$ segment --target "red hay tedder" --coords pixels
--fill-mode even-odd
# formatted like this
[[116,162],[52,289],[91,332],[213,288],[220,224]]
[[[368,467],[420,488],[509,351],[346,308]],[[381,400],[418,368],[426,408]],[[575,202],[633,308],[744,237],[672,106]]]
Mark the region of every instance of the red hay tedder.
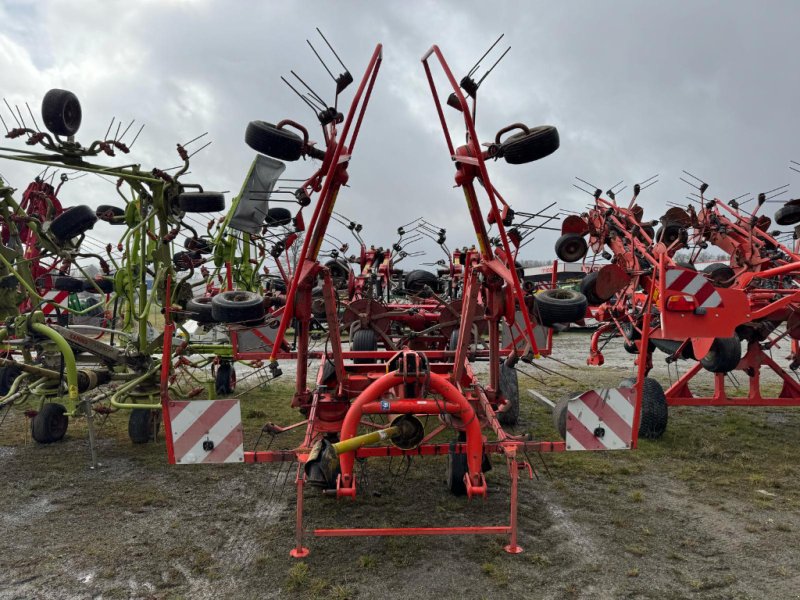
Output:
[[[348,167],[382,61],[382,46],[376,46],[345,115],[330,107],[318,113],[325,140],[324,149],[310,142],[307,130],[296,122],[251,122],[246,140],[254,150],[287,162],[306,156],[320,160],[319,168],[297,190],[315,200],[306,204],[313,215],[300,219],[306,231],[297,265],[288,278],[285,301],[263,321],[254,323],[244,308],[251,299],[247,293],[226,292],[234,308],[238,297],[243,305],[240,322],[229,325],[240,337],[268,328],[260,358],[268,358],[273,375],[280,374],[279,359],[296,361],[295,389],[291,402],[303,419],[286,427],[269,424],[263,429],[272,435],[304,427],[304,442],[292,450],[244,451],[237,400],[175,401],[169,397],[167,383],[172,375],[172,327],[168,310],[162,378],[162,400],[170,463],[240,462],[249,463],[296,462],[297,525],[292,557],[307,556],[305,537],[462,534],[508,535],[506,551],[517,554],[517,491],[520,472],[532,474],[531,465],[520,458],[525,451],[544,452],[633,448],[637,441],[641,385],[609,390],[592,390],[570,401],[566,417],[566,441],[541,441],[508,432],[504,426],[517,424],[520,400],[515,366],[519,360],[530,361],[549,351],[551,325],[583,319],[587,303],[581,294],[553,289],[534,294],[521,286],[515,262],[520,237],[507,231],[515,215],[490,180],[486,161],[501,158],[514,165],[542,159],[559,148],[558,131],[550,126],[530,128],[518,124],[502,129],[485,149],[475,133],[474,116],[478,84],[468,75],[458,84],[437,45],[424,54],[422,62],[455,171],[455,184],[463,189],[478,249],[457,252],[447,274],[456,282],[443,297],[427,287],[427,299],[412,301],[414,317],[422,323],[425,336],[404,337],[390,334],[396,322],[408,328],[410,307],[368,291],[363,282],[344,298],[337,291],[331,266],[322,263],[320,251],[340,189],[349,180]],[[354,461],[374,457],[445,456],[448,487],[453,494],[484,498],[488,491],[483,465],[488,454],[504,455],[511,481],[509,521],[495,526],[317,529],[307,532],[303,523],[304,487],[314,486],[339,499],[354,499],[358,491]],[[323,351],[308,350],[315,295],[320,283],[328,338]],[[466,131],[466,144],[455,147],[444,113],[446,106],[461,113]],[[481,384],[472,367],[474,359],[488,362],[488,382]],[[448,99],[441,103],[433,67],[438,66],[446,81]],[[336,97],[354,80],[347,71],[336,79]],[[309,386],[308,360],[317,360],[316,386]],[[297,349],[291,351],[284,339],[288,328],[294,328]],[[372,254],[360,261],[374,269],[384,262]],[[438,425],[427,430],[419,417],[438,416]],[[489,205],[482,209],[477,189],[483,188]],[[342,343],[341,330],[351,330],[350,344]],[[233,335],[234,358],[243,356]],[[372,420],[374,414],[389,417],[383,424]],[[481,349],[477,349],[476,334],[486,339]],[[491,239],[486,226],[496,227],[497,236]],[[388,286],[392,278],[385,271],[381,276]]]
[[[736,199],[726,202],[704,197],[709,185],[700,180],[692,205],[671,208],[657,221],[643,221],[643,211],[635,202],[643,185],[635,185],[633,198],[627,207],[618,205],[612,190],[605,199],[599,189],[592,193],[596,205],[586,213],[566,218],[555,250],[561,259],[573,262],[586,259],[589,249],[610,262],[583,279],[581,287],[591,305],[589,313],[601,323],[593,336],[588,365],[603,365],[599,341],[605,335],[622,337],[625,349],[638,356],[637,361],[649,372],[655,348],[666,353],[668,364],[683,359],[698,361],[664,392],[654,379],[645,386],[642,420],[663,397],[668,405],[800,406],[800,385],[793,373],[800,365],[799,342],[800,338],[800,288],[798,284],[800,256],[797,252],[797,233],[770,232],[771,218],[757,214],[769,199],[769,193],[758,194],[755,210],[747,212]],[[711,263],[700,273],[694,266],[701,252],[713,246],[729,255],[729,263]],[[784,226],[800,222],[800,202],[792,200],[776,213],[776,224]],[[699,396],[689,385],[703,369],[714,374],[714,390],[711,396]],[[748,378],[747,394],[730,396],[725,381],[736,370]],[[783,384],[776,395],[762,392],[762,369],[770,369]],[[786,367],[771,355],[786,340],[790,341]],[[666,410],[653,431],[640,430],[639,434],[658,438],[666,427]],[[793,249],[778,240],[789,235],[795,239]],[[677,251],[688,251],[688,258],[678,258]],[[652,320],[652,327],[643,326],[646,320]],[[653,227],[662,223],[657,233]]]

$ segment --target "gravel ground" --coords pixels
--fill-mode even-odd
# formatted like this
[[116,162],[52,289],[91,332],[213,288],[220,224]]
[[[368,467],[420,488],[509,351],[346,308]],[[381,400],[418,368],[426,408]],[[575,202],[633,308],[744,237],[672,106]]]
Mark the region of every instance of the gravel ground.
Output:
[[[191,467],[167,466],[163,442],[135,447],[126,440],[126,414],[113,415],[99,428],[100,469],[89,470],[84,423],[72,423],[65,441],[45,448],[27,441],[25,416],[12,411],[0,428],[0,501],[0,598],[421,598],[800,598],[800,470],[796,458],[800,411],[791,408],[672,408],[667,435],[657,442],[642,441],[638,451],[596,454],[576,453],[530,457],[538,478],[520,486],[520,542],[526,551],[517,557],[502,552],[503,538],[469,537],[310,539],[311,556],[301,562],[290,558],[294,520],[293,465],[280,469],[267,465]],[[494,460],[488,500],[471,502],[450,496],[443,487],[443,458],[416,458],[410,465],[374,459],[362,477],[356,502],[338,502],[306,490],[308,527],[501,524],[507,519],[508,479],[502,460]],[[586,333],[566,333],[556,337],[556,357],[572,367],[546,359],[540,364],[558,372],[546,375],[526,366],[520,378],[523,407],[519,429],[543,440],[556,438],[547,409],[531,399],[529,388],[556,399],[568,391],[615,384],[633,371],[633,360],[615,340],[606,349],[604,367],[586,367],[589,338]],[[284,376],[263,389],[244,395],[243,412],[248,447],[252,447],[264,421],[290,422],[294,414],[287,408],[293,370],[284,364]],[[653,374],[666,385],[670,378],[659,359]],[[297,440],[289,435],[272,446],[291,447]]]

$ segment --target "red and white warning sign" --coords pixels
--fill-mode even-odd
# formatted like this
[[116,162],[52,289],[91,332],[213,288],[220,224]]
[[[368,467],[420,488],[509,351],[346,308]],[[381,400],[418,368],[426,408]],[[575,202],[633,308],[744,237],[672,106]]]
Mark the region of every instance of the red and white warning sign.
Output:
[[571,451],[586,450],[604,450],[627,449],[631,448],[635,400],[635,389],[631,388],[593,389],[569,401],[567,407],[566,434],[566,449]]
[[696,301],[699,308],[713,308],[722,305],[722,299],[716,288],[704,274],[689,270],[683,269],[671,268],[666,271],[665,278],[667,294],[673,292],[679,292],[684,294],[693,296]]
[[168,415],[171,437],[168,449],[171,464],[224,463],[244,462],[243,434],[239,401],[234,399],[218,400],[170,401],[168,405]]

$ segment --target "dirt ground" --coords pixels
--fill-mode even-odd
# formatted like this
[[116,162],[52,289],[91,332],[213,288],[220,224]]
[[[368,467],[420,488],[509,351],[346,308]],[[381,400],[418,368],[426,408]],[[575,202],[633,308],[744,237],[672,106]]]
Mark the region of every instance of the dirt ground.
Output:
[[[294,525],[293,467],[254,465],[183,467],[166,465],[164,441],[133,447],[126,438],[126,414],[113,415],[99,430],[100,469],[89,470],[85,423],[73,422],[64,442],[46,447],[27,441],[25,417],[12,411],[0,428],[0,502],[0,598],[380,598],[800,598],[800,466],[797,456],[800,409],[671,408],[668,432],[659,442],[642,441],[638,451],[530,456],[539,478],[520,483],[520,535],[525,552],[514,557],[503,552],[504,538],[470,537],[308,539],[312,554],[301,562],[289,557]],[[504,524],[508,516],[508,476],[500,458],[489,473],[489,499],[471,502],[449,495],[444,486],[444,458],[417,458],[409,464],[374,459],[361,474],[360,496],[354,503],[332,500],[307,489],[306,506],[309,527]],[[616,341],[606,351],[606,366],[585,367],[589,339],[586,333],[566,333],[556,339],[556,356],[576,368],[545,359],[541,364],[558,373],[542,375],[526,365],[520,379],[523,407],[519,428],[541,439],[556,439],[548,411],[526,391],[533,388],[556,400],[569,391],[617,383],[632,372],[632,360]],[[264,421],[290,422],[294,414],[287,408],[291,374],[260,392],[248,394],[242,403],[248,448],[252,447]],[[659,361],[654,375],[667,385],[668,373]],[[278,439],[274,444],[290,447],[295,439]]]

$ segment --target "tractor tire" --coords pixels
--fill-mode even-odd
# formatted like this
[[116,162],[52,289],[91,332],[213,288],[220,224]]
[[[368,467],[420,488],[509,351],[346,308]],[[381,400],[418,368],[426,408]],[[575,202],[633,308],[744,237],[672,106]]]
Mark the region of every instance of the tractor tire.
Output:
[[703,367],[710,372],[715,373],[727,373],[735,369],[741,359],[741,340],[736,336],[728,338],[715,338],[710,350],[700,361]]
[[446,475],[446,481],[447,487],[451,494],[458,496],[465,496],[467,492],[464,478],[468,471],[467,458],[466,454],[458,454],[452,450],[447,454]]
[[582,235],[575,233],[566,233],[557,240],[555,246],[555,251],[559,259],[565,262],[576,262],[584,258],[588,250],[588,244],[586,240]]
[[144,444],[155,440],[160,426],[159,412],[149,409],[134,409],[130,411],[128,426],[128,430],[129,438],[133,444]]
[[248,146],[257,152],[264,154],[273,158],[285,161],[296,161],[302,156],[303,142],[299,135],[289,130],[276,128],[273,124],[262,121],[252,121],[248,124],[245,134],[245,141]]
[[99,220],[115,225],[125,225],[124,215],[125,217],[125,210],[116,206],[110,205],[101,205],[94,211]]
[[782,206],[775,214],[775,223],[782,226],[796,225],[800,220],[800,205],[794,204]]
[[524,164],[539,160],[555,152],[561,146],[558,131],[554,126],[546,125],[532,128],[525,132],[521,132],[508,137],[501,145],[502,156],[508,164]]
[[[354,332],[350,341],[350,349],[355,352],[374,351],[378,351],[378,342],[376,334],[372,329],[360,329]],[[376,363],[376,359],[364,358],[359,359],[354,359],[354,364],[372,364]]]
[[603,298],[598,295],[596,291],[596,283],[600,272],[595,271],[584,276],[579,285],[579,290],[586,298],[589,305],[596,306],[603,304],[609,298]]
[[435,293],[439,288],[439,279],[435,274],[425,270],[418,269],[410,271],[406,276],[405,285],[407,290],[416,293],[423,291],[426,286],[430,287]]
[[645,225],[641,227],[641,229],[644,233],[646,233],[650,240],[654,240],[655,238],[655,228],[651,225]]
[[3,397],[7,395],[11,389],[15,380],[23,372],[17,365],[10,365],[8,366],[0,367],[0,397]]
[[98,219],[95,211],[88,206],[84,205],[77,205],[63,212],[52,221],[50,225],[50,232],[58,239],[62,241],[67,241],[80,235],[93,228]]
[[[101,278],[89,280],[84,280],[82,283],[83,291],[94,294],[102,293],[105,294],[109,294],[114,292],[114,279],[110,277],[101,277]],[[101,291],[99,293],[97,288]]]
[[712,283],[717,287],[721,287],[726,288],[731,286],[736,273],[730,266],[723,263],[712,263],[704,268],[703,272]]
[[190,318],[201,324],[214,323],[212,304],[212,297],[197,297],[189,300],[186,306],[186,310],[191,313]]
[[53,289],[60,291],[71,292],[81,292],[84,288],[84,281],[75,277],[67,276],[55,276],[52,281]]
[[284,226],[290,224],[293,218],[291,213],[288,209],[280,207],[269,208],[265,220],[265,225],[268,227],[275,227]]
[[225,199],[224,194],[215,192],[185,192],[178,195],[178,203],[181,211],[191,213],[215,213],[225,211]]
[[33,439],[40,444],[49,444],[62,440],[67,430],[69,420],[64,406],[56,403],[45,403],[39,413],[31,419],[31,434]]
[[215,321],[221,323],[245,323],[262,320],[266,314],[263,298],[257,293],[241,290],[237,291],[228,291],[218,294],[212,298],[212,316]]
[[[668,406],[662,386],[653,378],[646,377],[643,386],[639,433],[640,438],[652,440],[659,439],[666,431],[668,420]],[[632,387],[636,386],[636,380],[631,377],[620,382],[620,387]]]
[[224,397],[230,395],[234,391],[236,383],[236,373],[232,363],[228,361],[222,361],[217,369],[215,380],[215,390],[218,397]]
[[588,304],[585,296],[581,293],[565,289],[553,289],[542,291],[534,295],[534,311],[538,323],[546,327],[551,327],[557,323],[570,323],[585,318]]
[[507,367],[503,361],[500,366],[499,391],[502,397],[506,400],[507,408],[497,413],[498,420],[502,426],[513,426],[517,424],[519,420],[520,408],[520,400],[517,370],[512,367]]
[[41,112],[45,127],[52,133],[58,136],[74,136],[80,128],[82,117],[82,111],[80,103],[76,95],[68,90],[56,89],[51,89],[44,96],[41,107]]

